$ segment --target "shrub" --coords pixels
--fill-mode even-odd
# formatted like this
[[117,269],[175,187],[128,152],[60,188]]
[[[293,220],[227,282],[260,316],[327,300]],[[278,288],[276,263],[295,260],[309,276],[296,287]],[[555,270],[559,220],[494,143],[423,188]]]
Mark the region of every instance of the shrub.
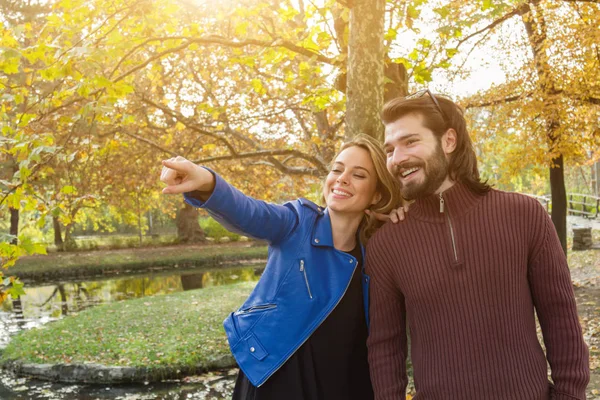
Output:
[[200,218],[200,225],[205,233],[206,237],[211,238],[218,240],[223,237],[228,237],[232,241],[239,241],[240,235],[229,231],[222,226],[217,221],[210,217],[205,218]]

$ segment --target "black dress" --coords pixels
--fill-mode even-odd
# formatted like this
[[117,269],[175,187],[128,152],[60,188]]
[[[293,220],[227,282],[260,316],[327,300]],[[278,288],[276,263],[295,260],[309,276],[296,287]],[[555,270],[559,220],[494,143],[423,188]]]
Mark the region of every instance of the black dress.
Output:
[[233,400],[370,400],[374,397],[369,374],[366,341],[368,333],[364,314],[361,277],[362,256],[359,245],[349,253],[359,261],[350,284],[344,296],[336,307],[308,339],[281,368],[277,371],[260,387],[254,387],[240,369],[233,395]]

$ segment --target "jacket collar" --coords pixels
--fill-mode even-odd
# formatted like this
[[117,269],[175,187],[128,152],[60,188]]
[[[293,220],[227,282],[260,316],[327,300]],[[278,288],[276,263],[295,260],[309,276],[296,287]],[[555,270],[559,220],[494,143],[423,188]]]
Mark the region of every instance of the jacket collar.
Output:
[[444,212],[442,213],[440,209],[441,207],[440,194],[433,194],[416,200],[409,208],[408,215],[420,220],[431,222],[443,223],[448,215],[451,215],[453,219],[462,217],[468,213],[480,203],[482,196],[476,194],[469,190],[464,184],[457,182],[453,186],[441,193],[443,200],[443,204]]
[[329,211],[326,207],[323,212],[318,215],[315,224],[312,234],[311,240],[311,244],[315,246],[327,246],[332,247],[334,246],[333,242],[331,222]]
[[[324,207],[317,217],[311,238],[311,245],[319,247],[334,247],[331,222],[329,209]],[[358,229],[357,234],[357,241],[360,245],[363,253],[363,260],[365,256],[364,251],[364,247],[362,243],[360,243],[360,237],[359,233],[362,226],[362,222]]]

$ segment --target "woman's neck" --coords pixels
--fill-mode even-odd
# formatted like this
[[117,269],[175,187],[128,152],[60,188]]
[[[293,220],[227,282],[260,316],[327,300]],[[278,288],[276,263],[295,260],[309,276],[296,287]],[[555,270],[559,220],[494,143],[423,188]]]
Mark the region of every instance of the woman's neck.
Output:
[[353,214],[337,213],[329,209],[329,213],[331,222],[333,242],[335,248],[342,251],[350,251],[355,248],[357,239],[357,231],[364,215],[360,214]]

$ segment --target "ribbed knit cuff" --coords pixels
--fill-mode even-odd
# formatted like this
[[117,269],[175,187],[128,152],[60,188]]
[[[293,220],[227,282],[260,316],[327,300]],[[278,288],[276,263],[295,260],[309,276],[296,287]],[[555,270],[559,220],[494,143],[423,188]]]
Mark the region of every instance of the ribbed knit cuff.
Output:
[[553,392],[551,398],[553,400],[583,400],[585,399],[585,395],[584,393],[581,397],[579,396],[574,396],[567,394],[561,393],[554,391]]

